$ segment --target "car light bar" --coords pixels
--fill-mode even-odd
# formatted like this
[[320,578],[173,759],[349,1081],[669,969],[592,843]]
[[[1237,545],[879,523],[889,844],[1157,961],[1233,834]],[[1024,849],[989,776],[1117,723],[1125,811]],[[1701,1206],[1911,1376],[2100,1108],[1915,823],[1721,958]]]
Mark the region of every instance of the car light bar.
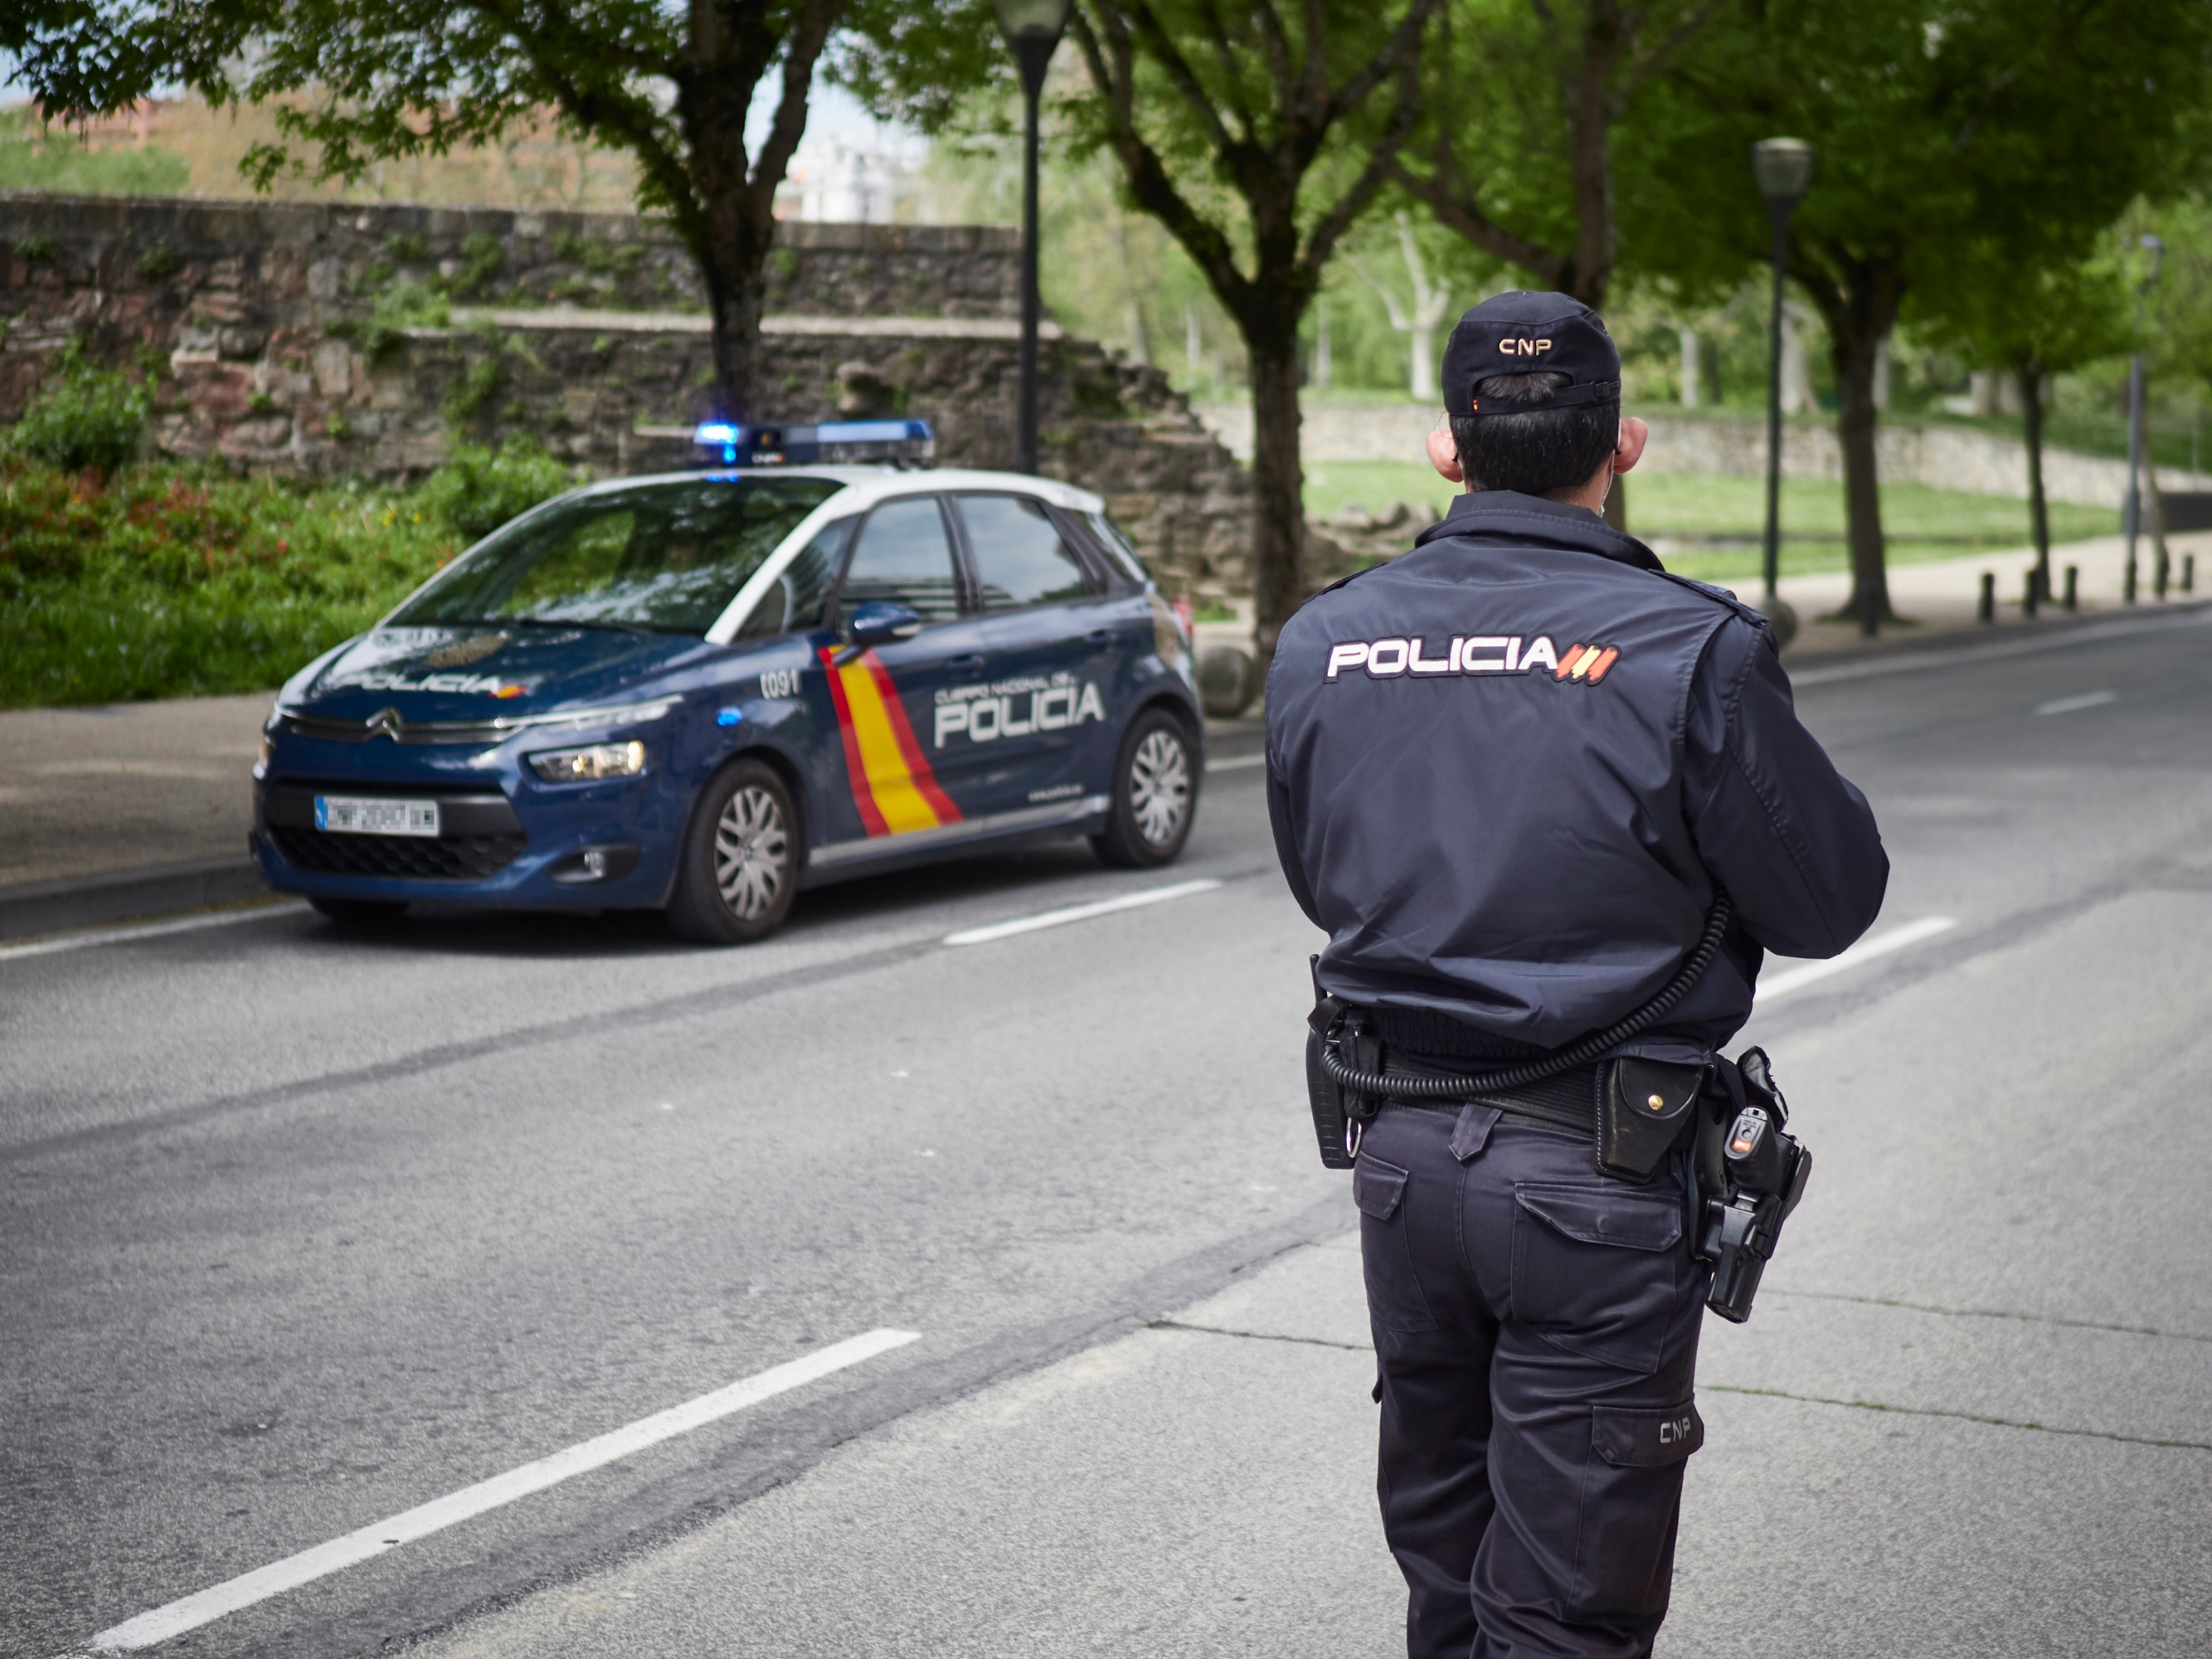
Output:
[[696,428],[694,439],[703,465],[758,466],[835,464],[921,464],[934,459],[934,436],[929,423],[922,420],[901,419],[837,422],[799,426],[709,422]]

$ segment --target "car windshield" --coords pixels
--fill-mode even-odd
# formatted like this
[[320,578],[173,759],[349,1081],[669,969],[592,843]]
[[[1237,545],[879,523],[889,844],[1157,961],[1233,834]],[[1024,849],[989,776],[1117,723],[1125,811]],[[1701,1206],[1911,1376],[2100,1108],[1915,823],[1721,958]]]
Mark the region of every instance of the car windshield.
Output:
[[530,623],[703,635],[771,553],[811,510],[844,487],[836,481],[804,476],[744,476],[646,485],[586,495],[524,518],[499,531],[451,567],[392,618],[395,624]]

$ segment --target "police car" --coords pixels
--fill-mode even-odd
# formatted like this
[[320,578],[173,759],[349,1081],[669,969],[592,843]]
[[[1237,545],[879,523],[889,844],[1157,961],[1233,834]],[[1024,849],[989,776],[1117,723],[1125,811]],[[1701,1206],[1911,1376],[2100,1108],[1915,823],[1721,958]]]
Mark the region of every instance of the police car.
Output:
[[1175,860],[1189,836],[1202,769],[1202,733],[1187,633],[1096,495],[1025,474],[915,468],[934,451],[926,422],[700,428],[701,471],[597,483],[544,502],[469,550],[370,630],[307,665],[278,695],[255,769],[253,850],[269,884],[348,922],[389,915],[418,900],[534,908],[660,908],[685,938],[734,944],[773,932],[802,888],[1042,837],[1086,836],[1108,865],[1146,867]]

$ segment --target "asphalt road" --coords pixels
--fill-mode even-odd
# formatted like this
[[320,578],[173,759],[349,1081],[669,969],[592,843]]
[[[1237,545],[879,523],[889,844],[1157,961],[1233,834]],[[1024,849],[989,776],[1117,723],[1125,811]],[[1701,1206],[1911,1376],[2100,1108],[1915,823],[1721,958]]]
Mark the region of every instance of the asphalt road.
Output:
[[[305,911],[0,963],[0,1653],[52,1659],[124,1620],[851,1336],[890,1328],[919,1340],[175,1638],[161,1654],[330,1656],[493,1626],[526,1597],[745,1531],[750,1563],[836,1560],[811,1595],[754,1584],[781,1612],[770,1651],[843,1650],[873,1585],[890,1623],[916,1604],[912,1551],[959,1528],[1001,1544],[1048,1495],[1095,1494],[1070,1435],[1035,1438],[988,1499],[953,1486],[917,1518],[927,1432],[1040,1377],[1174,1335],[1142,1328],[1351,1224],[1347,1188],[1314,1159],[1297,1065],[1310,935],[1274,872],[1254,768],[1215,773],[1188,858],[1171,872],[1106,873],[1079,847],[828,890],[765,947],[702,952],[631,921],[432,917],[370,939],[341,938]],[[1692,1468],[1674,1652],[2189,1652],[2203,1650],[2212,1565],[2212,1291],[2207,985],[2212,985],[2212,639],[2196,612],[2018,655],[1967,651],[1807,677],[1801,706],[1880,813],[1896,870],[1881,930],[1941,915],[1953,928],[1778,1000],[1755,1018],[1820,1158],[1820,1183],[1747,1328],[1709,1328],[1702,1386],[1713,1439]],[[1371,1433],[1356,1353],[1307,1376],[1238,1381],[1260,1361],[1168,1361],[1143,1387],[1164,1402],[1211,1387],[1224,1403],[1195,1446],[1287,1433],[1286,1387]],[[1201,877],[1218,887],[1046,930],[950,947],[958,930]],[[866,1455],[890,1471],[828,1521],[805,1496]],[[1341,1632],[1289,1606],[1267,1650],[1340,1653]],[[1223,1492],[1162,1475],[1144,1488],[1219,1505]],[[1387,1604],[1389,1567],[1364,1540],[1360,1581]],[[1272,1597],[1328,1599],[1325,1583],[1293,1575]],[[1170,1617],[1132,1650],[1182,1651]],[[697,1652],[736,1650],[709,1620]]]

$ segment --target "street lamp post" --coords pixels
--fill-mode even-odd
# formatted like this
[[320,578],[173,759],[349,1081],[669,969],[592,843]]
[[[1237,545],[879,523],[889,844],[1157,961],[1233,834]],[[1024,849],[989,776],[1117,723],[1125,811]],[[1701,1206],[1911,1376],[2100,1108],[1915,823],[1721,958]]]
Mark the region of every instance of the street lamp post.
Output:
[[1782,637],[1794,632],[1795,619],[1778,598],[1779,505],[1782,450],[1782,335],[1788,228],[1792,212],[1807,191],[1814,161],[1813,147],[1798,138],[1778,137],[1757,142],[1751,147],[1754,181],[1768,206],[1771,225],[1772,293],[1771,311],[1766,507],[1763,549],[1764,611]]
[[993,0],[999,24],[1019,67],[1025,100],[1021,315],[1017,425],[1017,470],[1034,475],[1038,471],[1037,349],[1040,314],[1038,231],[1040,100],[1048,64],[1065,29],[1073,0]]
[[[2127,488],[2124,503],[2124,533],[2125,550],[2123,596],[2125,604],[2136,603],[2138,579],[2136,544],[2141,522],[2142,469],[2144,464],[2144,373],[2142,352],[2138,349],[2131,356],[2129,386],[2129,450]],[[2139,246],[2149,254],[2148,269],[2136,292],[2136,320],[2138,331],[2142,327],[2142,297],[2157,281],[2165,245],[2158,236],[2145,234],[2139,239]]]

